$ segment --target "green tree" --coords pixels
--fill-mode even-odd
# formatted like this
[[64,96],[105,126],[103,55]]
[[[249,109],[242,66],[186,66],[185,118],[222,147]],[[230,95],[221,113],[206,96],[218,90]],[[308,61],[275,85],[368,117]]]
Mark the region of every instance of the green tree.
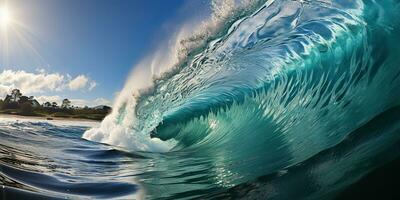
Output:
[[28,102],[21,104],[20,109],[20,113],[23,115],[31,115],[33,114],[33,110],[32,105]]
[[62,102],[61,108],[67,109],[71,107],[71,101],[67,99],[64,99]]

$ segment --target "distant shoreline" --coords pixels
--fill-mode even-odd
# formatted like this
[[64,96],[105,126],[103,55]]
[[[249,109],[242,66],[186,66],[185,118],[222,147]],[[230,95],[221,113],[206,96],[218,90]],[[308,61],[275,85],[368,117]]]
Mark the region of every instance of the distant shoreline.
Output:
[[4,100],[0,100],[0,114],[34,118],[38,119],[53,120],[55,119],[60,120],[81,121],[85,120],[90,121],[102,121],[112,110],[112,108],[108,106],[102,105],[90,108],[86,106],[82,108],[72,106],[70,100],[64,99],[61,106],[58,106],[56,102],[46,102],[41,105],[33,96],[23,96],[19,89],[13,89],[11,94],[7,94]]
[[0,118],[8,118],[10,117],[24,119],[33,119],[47,121],[67,121],[86,122],[101,122],[102,120],[89,119],[85,118],[81,118],[65,117],[56,117],[48,115],[49,116],[37,116],[33,115],[31,116],[16,114],[12,114],[0,113]]

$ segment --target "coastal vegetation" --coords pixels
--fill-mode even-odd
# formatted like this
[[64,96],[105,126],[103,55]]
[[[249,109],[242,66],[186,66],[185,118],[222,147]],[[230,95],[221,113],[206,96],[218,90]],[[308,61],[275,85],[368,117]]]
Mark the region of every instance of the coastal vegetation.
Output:
[[14,89],[10,94],[6,96],[4,100],[0,100],[0,114],[7,114],[27,116],[31,116],[46,117],[47,119],[60,118],[87,119],[100,121],[105,118],[105,116],[111,112],[111,107],[103,105],[101,105],[94,107],[87,107],[89,106],[82,107],[72,106],[70,99],[64,99],[59,107],[57,102],[46,102],[41,104],[32,96],[29,97],[23,96],[19,89]]

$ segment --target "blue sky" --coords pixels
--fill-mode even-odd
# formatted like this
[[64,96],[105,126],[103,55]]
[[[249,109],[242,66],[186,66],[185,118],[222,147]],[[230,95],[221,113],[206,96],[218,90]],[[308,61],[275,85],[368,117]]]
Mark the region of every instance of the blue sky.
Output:
[[[158,42],[166,39],[186,18],[202,15],[208,5],[208,1],[159,0],[21,0],[7,1],[12,22],[7,26],[7,30],[0,30],[0,95],[13,87],[21,87],[22,91],[30,95],[43,96],[40,100],[49,99],[65,98],[76,99],[76,104],[90,103],[94,104],[95,99],[106,99],[112,101],[114,94],[122,88],[127,77],[135,64],[157,47]],[[5,1],[0,1],[0,6],[4,5]],[[18,80],[9,77],[22,77]],[[44,83],[49,80],[53,80],[53,83]],[[25,82],[26,78],[32,80]]]

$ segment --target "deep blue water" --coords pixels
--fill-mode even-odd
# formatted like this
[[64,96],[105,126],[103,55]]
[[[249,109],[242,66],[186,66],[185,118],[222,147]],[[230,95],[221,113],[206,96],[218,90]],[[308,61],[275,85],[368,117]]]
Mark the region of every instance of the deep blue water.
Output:
[[[114,198],[119,197],[131,199],[140,194],[139,185],[135,180],[133,175],[140,172],[132,170],[136,162],[142,162],[146,157],[132,153],[123,152],[106,145],[98,144],[81,139],[82,135],[89,125],[75,126],[78,122],[68,123],[63,122],[49,123],[36,120],[17,119],[2,119],[0,123],[0,135],[1,139],[0,146],[0,184],[6,187],[2,189],[3,199],[30,199],[38,195],[37,199],[43,199],[43,195],[49,198],[88,198]],[[20,195],[20,198],[15,198],[15,195]]]
[[400,153],[400,47],[400,2],[396,0],[375,1],[371,0],[335,0],[313,1],[272,0],[259,2],[236,12],[224,21],[218,31],[188,53],[178,64],[143,89],[139,80],[128,81],[115,104],[113,112],[101,124],[91,127],[33,122],[4,122],[1,126],[1,184],[7,186],[6,193],[17,195],[30,191],[36,194],[64,198],[178,199],[333,199],[347,192],[372,172],[398,160]]

